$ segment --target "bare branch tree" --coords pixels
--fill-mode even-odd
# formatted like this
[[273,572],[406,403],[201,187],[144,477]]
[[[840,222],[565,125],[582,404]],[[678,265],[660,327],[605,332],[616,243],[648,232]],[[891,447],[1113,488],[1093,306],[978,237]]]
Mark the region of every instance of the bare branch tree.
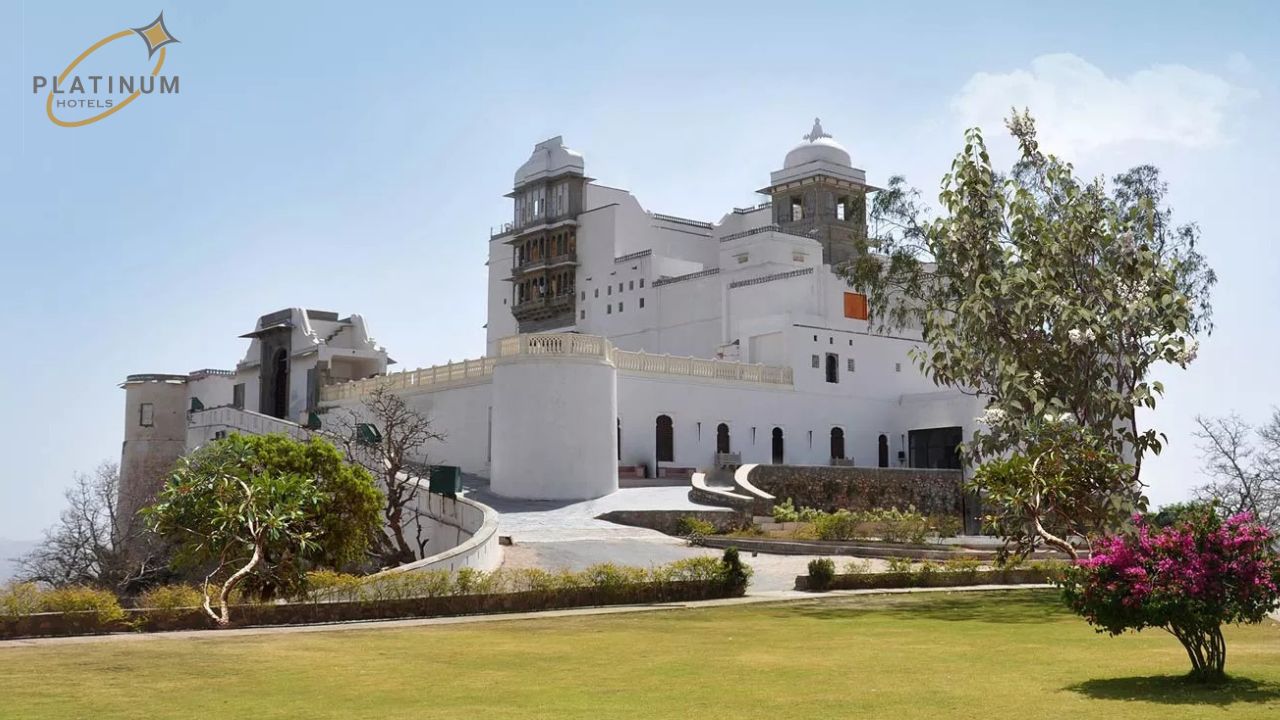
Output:
[[1211,481],[1196,490],[1197,499],[1217,500],[1228,513],[1251,512],[1262,523],[1275,530],[1280,530],[1280,409],[1276,409],[1267,423],[1255,429],[1236,414],[1218,418],[1196,417],[1199,429],[1194,435],[1199,439],[1206,473]]
[[[337,440],[345,450],[348,460],[363,466],[379,479],[386,499],[383,513],[387,531],[375,539],[374,552],[384,565],[393,566],[411,562],[424,556],[427,543],[420,515],[416,510],[419,493],[424,491],[428,475],[425,448],[430,441],[443,441],[444,435],[434,430],[429,419],[410,407],[395,393],[379,386],[364,399],[361,410],[348,410],[336,420]],[[361,436],[361,424],[372,424],[380,437]],[[413,534],[412,540],[407,536],[411,529]]]
[[62,512],[57,523],[46,531],[43,541],[19,561],[19,577],[56,586],[87,585],[106,587],[121,592],[129,592],[169,571],[156,542],[135,535],[144,528],[132,519],[118,522],[117,511],[119,472],[116,463],[104,462],[90,475],[78,473],[72,486],[65,491],[67,506]]

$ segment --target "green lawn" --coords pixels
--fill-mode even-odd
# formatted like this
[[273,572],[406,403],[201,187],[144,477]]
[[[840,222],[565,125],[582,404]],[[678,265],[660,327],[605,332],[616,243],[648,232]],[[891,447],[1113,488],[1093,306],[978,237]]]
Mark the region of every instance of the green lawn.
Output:
[[1177,678],[1188,666],[1177,642],[1161,631],[1108,639],[1060,610],[1051,591],[1005,593],[874,596],[766,605],[429,627],[191,639],[173,639],[0,649],[0,718],[693,718],[1017,718],[1176,718],[1187,717],[1280,718],[1280,624],[1229,629],[1228,671],[1237,679],[1216,691],[1185,687]]

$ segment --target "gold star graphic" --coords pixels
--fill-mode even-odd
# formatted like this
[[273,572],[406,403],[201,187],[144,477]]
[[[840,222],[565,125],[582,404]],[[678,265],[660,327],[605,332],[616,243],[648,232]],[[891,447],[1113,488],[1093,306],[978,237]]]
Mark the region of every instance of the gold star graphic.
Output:
[[130,28],[146,42],[149,51],[148,59],[159,49],[169,44],[179,42],[168,30],[164,23],[163,12],[151,23],[140,28]]

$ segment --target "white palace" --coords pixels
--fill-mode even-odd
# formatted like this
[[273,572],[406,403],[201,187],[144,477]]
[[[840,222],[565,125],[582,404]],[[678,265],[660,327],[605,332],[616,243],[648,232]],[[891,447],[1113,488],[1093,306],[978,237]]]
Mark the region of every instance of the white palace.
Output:
[[869,326],[867,301],[831,269],[854,253],[854,238],[866,233],[867,195],[876,191],[847,153],[815,120],[812,131],[789,152],[761,190],[762,204],[730,211],[714,223],[648,212],[630,192],[601,184],[586,175],[585,159],[556,137],[539,143],[513,176],[511,221],[489,237],[487,350],[483,358],[388,374],[388,353],[371,339],[362,317],[294,308],[263,315],[248,334],[249,348],[234,370],[203,370],[183,375],[132,375],[126,381],[126,428],[121,481],[141,495],[152,493],[177,455],[226,432],[287,432],[301,436],[335,408],[359,408],[363,394],[386,385],[431,419],[447,439],[428,448],[430,463],[458,465],[467,473],[489,479],[492,492],[518,498],[572,499],[602,496],[628,484],[688,478],[691,471],[744,463],[889,467],[957,467],[953,447],[973,430],[979,402],[966,394],[937,388],[907,356],[919,336],[878,334]]

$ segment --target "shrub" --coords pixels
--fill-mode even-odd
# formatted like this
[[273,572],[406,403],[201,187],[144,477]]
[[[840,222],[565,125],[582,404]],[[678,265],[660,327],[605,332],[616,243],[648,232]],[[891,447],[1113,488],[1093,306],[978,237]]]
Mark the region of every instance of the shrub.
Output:
[[905,558],[889,558],[887,571],[891,573],[911,573],[913,565],[912,560]]
[[844,567],[844,574],[864,574],[870,572],[871,568],[871,563],[867,560],[861,560],[855,559],[847,562]]
[[957,517],[948,515],[930,516],[931,531],[939,537],[955,537],[961,534],[963,527],[963,523],[961,519]]
[[842,509],[832,513],[822,513],[815,517],[812,522],[813,531],[819,540],[850,540],[857,537],[858,526],[861,522],[860,514],[854,514],[847,510]]
[[1164,528],[1154,528],[1140,515],[1133,516],[1133,530],[1095,542],[1091,558],[1079,561],[1065,572],[1060,582],[1065,602],[1099,631],[1113,635],[1155,627],[1167,630],[1182,643],[1192,664],[1191,678],[1201,681],[1223,680],[1226,649],[1221,629],[1223,623],[1258,623],[1280,604],[1280,560],[1272,546],[1274,535],[1247,513],[1221,520],[1211,507],[1183,515]]
[[138,599],[138,606],[143,609],[151,610],[167,614],[172,614],[182,609],[198,608],[202,606],[204,595],[192,586],[180,585],[167,585],[154,587],[144,592]]
[[39,586],[34,583],[14,581],[7,584],[0,589],[0,619],[20,617],[37,613],[42,611],[42,592]]
[[962,557],[960,558],[950,558],[942,562],[942,569],[947,572],[957,574],[967,579],[975,577],[980,567],[980,561],[975,558]]
[[809,588],[816,591],[825,591],[831,588],[835,575],[835,565],[833,560],[829,558],[817,558],[809,561],[808,566]]
[[749,583],[753,572],[752,568],[742,563],[738,550],[734,547],[725,548],[721,561],[724,575],[723,579],[727,586],[740,595],[744,593]]
[[661,575],[661,579],[654,577],[658,581],[723,581],[726,576],[726,570],[724,562],[720,559],[708,556],[681,559],[655,569],[653,573]]
[[305,579],[306,593],[305,598],[312,601],[355,601],[361,599],[361,590],[365,579],[359,576],[328,570],[319,570],[306,573]]
[[685,537],[701,537],[715,534],[717,530],[715,524],[710,521],[702,519],[692,515],[686,515],[679,518],[677,525],[678,534]]
[[644,569],[626,566],[621,566],[610,563],[601,563],[586,568],[582,573],[586,586],[602,589],[616,589],[631,585],[646,582],[648,573]]
[[454,594],[454,579],[447,571],[439,570],[429,571],[409,571],[390,573],[360,579],[357,587],[352,590],[355,600],[399,600],[423,597],[439,597]]
[[41,610],[47,612],[96,612],[98,623],[105,624],[123,619],[125,614],[118,601],[117,597],[110,591],[81,586],[70,586],[48,590],[41,594]]
[[782,503],[774,505],[772,509],[772,516],[774,521],[779,523],[800,521],[799,514],[792,501],[791,498],[787,498]]

